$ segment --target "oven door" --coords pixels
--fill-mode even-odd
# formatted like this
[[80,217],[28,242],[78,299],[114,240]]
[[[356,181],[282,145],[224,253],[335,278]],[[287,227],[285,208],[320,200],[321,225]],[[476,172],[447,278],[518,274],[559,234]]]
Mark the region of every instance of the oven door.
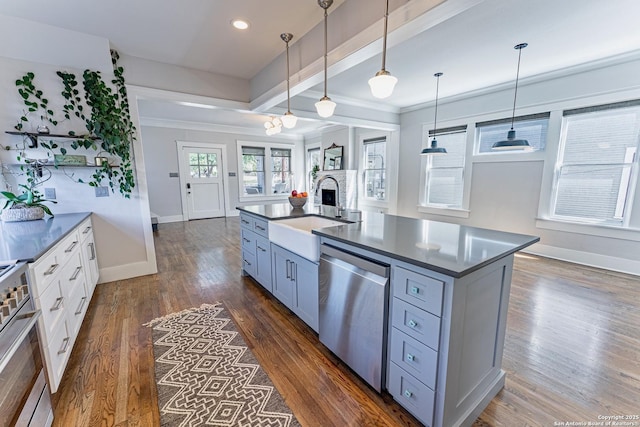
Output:
[[0,426],[30,425],[36,412],[37,405],[42,404],[41,399],[50,399],[46,391],[44,380],[42,360],[35,326],[38,319],[41,314],[40,310],[32,311],[31,301],[27,302],[0,334]]

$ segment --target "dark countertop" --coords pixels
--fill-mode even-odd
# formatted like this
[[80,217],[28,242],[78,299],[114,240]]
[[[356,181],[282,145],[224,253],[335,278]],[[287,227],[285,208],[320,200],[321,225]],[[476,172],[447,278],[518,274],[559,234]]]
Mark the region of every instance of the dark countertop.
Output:
[[[447,223],[368,212],[362,212],[362,221],[344,225],[313,230],[313,234],[332,239],[456,278],[462,277],[495,261],[529,246],[539,241],[539,237]],[[320,212],[317,206],[305,206],[305,209],[293,209],[287,204],[242,207],[238,209],[273,220],[310,215],[319,215],[333,218],[336,208],[322,206]]]
[[0,262],[11,261],[20,261],[33,262],[45,253],[89,216],[90,212],[78,213],[57,214],[53,217],[39,220],[16,222],[0,222]]

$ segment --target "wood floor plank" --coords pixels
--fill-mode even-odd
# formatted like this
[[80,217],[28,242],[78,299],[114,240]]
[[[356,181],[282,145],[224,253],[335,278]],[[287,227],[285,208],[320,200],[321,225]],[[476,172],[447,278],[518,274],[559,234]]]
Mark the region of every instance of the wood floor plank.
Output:
[[[54,397],[55,426],[158,426],[160,420],[154,376],[151,329],[142,324],[167,314],[206,303],[223,302],[247,344],[304,427],[351,426],[419,426],[419,422],[395,402],[388,393],[377,394],[320,343],[316,334],[252,279],[240,276],[239,218],[222,218],[160,225],[159,231],[154,233],[159,273],[153,275],[98,285],[79,334],[60,388]],[[555,422],[595,422],[599,415],[637,414],[640,406],[640,278],[528,255],[516,257],[507,326],[503,365],[507,375],[505,387],[480,416],[477,426],[553,426]]]

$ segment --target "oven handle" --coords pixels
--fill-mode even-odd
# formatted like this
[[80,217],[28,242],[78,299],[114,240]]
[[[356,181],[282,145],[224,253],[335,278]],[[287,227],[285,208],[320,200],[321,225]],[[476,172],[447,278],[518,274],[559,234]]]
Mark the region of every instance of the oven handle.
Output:
[[30,318],[27,324],[23,328],[17,337],[0,360],[0,372],[4,371],[4,370],[19,348],[21,344],[30,332],[36,323],[41,314],[41,310],[35,310],[37,311],[28,312],[19,318]]

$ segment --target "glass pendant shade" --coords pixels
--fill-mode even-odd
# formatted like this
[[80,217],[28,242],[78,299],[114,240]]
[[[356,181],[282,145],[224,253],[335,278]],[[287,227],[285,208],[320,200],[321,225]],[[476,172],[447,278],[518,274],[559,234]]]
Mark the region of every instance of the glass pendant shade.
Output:
[[319,101],[315,103],[316,110],[319,116],[325,118],[331,117],[334,113],[336,107],[336,103],[332,101],[326,96]]
[[370,87],[372,95],[377,98],[382,99],[389,97],[392,93],[398,80],[398,79],[385,70],[381,70],[373,77],[369,79],[368,83]]
[[297,118],[294,114],[289,111],[283,115],[280,119],[282,123],[282,127],[283,126],[288,129],[291,129],[295,127],[297,122]]
[[522,150],[531,151],[532,148],[526,139],[516,139],[516,132],[513,127],[515,118],[515,112],[517,95],[519,76],[519,72],[522,49],[529,45],[526,43],[522,43],[515,46],[513,48],[519,51],[517,70],[516,77],[514,98],[511,123],[511,127],[507,135],[507,139],[496,142],[492,146],[492,150],[497,151]]

